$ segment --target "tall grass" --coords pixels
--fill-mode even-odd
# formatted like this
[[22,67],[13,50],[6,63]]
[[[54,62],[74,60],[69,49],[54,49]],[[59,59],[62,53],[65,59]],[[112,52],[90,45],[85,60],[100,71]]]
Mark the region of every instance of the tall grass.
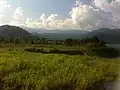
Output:
[[96,84],[104,84],[104,83],[116,80],[117,75],[119,70],[120,62],[118,59],[107,59],[95,57],[91,57],[81,56],[77,55],[73,56],[58,54],[49,54],[33,53],[17,51],[12,50],[14,51],[1,52],[0,55],[0,90],[87,90],[91,85],[93,86]]

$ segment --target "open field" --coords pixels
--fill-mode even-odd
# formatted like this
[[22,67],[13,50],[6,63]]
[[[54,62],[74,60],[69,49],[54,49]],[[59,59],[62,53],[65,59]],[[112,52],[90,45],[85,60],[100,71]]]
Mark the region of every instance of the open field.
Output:
[[74,55],[54,54],[46,54],[30,52],[25,52],[21,46],[19,48],[18,46],[14,48],[12,47],[8,47],[0,48],[0,90],[98,90],[102,88],[103,84],[108,82],[112,82],[116,80],[118,76],[120,65],[120,60],[118,59],[112,59],[96,57],[82,56],[78,55]]

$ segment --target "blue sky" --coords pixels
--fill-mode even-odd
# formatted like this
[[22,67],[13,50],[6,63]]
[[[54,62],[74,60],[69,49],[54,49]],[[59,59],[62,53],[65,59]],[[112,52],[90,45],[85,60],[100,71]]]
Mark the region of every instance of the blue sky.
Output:
[[[42,13],[51,14],[49,13],[53,13],[57,14],[56,13],[60,15],[64,18],[64,17],[68,17],[68,13],[69,13],[73,6],[75,6],[76,1],[74,0],[10,0],[8,1],[13,7],[17,7],[19,6],[23,8],[27,15],[30,15],[35,18],[39,17]],[[82,2],[86,3],[91,0],[81,0]]]
[[111,0],[0,0],[0,25],[8,24],[12,25],[29,27],[34,28],[56,29],[70,29],[89,30],[101,28],[120,28],[120,0],[112,0],[112,2],[108,2]]
[[17,7],[19,6],[21,7],[25,10],[26,14],[31,15],[33,15],[31,16],[36,18],[39,17],[42,13],[46,13],[47,15],[47,13],[51,14],[49,13],[53,13],[57,14],[56,13],[62,16],[63,17],[67,17],[69,12],[71,9],[75,4],[75,0],[9,0],[9,2],[13,7]]

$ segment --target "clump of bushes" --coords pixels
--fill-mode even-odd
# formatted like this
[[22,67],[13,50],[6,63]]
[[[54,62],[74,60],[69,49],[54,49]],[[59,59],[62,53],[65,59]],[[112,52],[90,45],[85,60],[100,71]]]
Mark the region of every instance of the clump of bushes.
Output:
[[25,50],[25,51],[30,52],[35,52],[48,53],[53,53],[62,54],[75,55],[84,55],[84,53],[80,50],[60,50],[55,48],[51,49],[42,49],[32,48],[28,48],[26,49]]
[[31,48],[26,48],[25,51],[32,52],[43,52],[44,49],[42,48],[43,49]]
[[33,52],[48,53],[55,53],[60,54],[75,55],[81,55],[96,56],[109,58],[116,57],[120,56],[119,55],[119,51],[117,49],[105,47],[87,47],[84,51],[82,50],[60,50],[56,48],[52,48],[51,50],[51,48],[47,49],[43,48],[39,49],[41,48],[29,48],[25,49],[25,51],[29,52]]
[[104,57],[112,58],[113,57],[118,57],[119,55],[119,51],[117,49],[105,47],[101,47],[97,48],[91,48],[87,49],[87,54],[91,56],[95,56]]

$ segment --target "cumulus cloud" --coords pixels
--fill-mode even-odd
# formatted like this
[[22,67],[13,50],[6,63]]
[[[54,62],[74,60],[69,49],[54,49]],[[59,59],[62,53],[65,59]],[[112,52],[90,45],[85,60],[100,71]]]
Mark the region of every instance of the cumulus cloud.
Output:
[[17,7],[19,8],[16,8],[12,17],[13,18],[11,22],[12,25],[24,25],[25,21],[27,20],[24,14],[24,12],[22,8],[21,7]]
[[95,9],[93,6],[81,4],[77,7],[74,7],[70,13],[73,23],[79,25],[79,28],[84,29],[92,29],[102,27],[111,27],[111,24],[108,22],[110,22],[108,17],[109,17],[111,16],[107,13],[98,9]]
[[[119,20],[120,20],[119,18],[119,14],[120,14],[118,9],[120,8],[120,1],[118,0],[93,0],[92,3],[93,4],[86,5],[88,4],[83,4],[83,3],[77,0],[75,5],[76,6],[72,8],[69,14],[70,16],[71,17],[64,20],[60,20],[62,19],[58,18],[58,15],[57,14],[53,14],[49,15],[42,14],[39,21],[37,23],[36,21],[37,26],[38,26],[42,28],[51,28],[55,29],[56,28],[70,28],[89,30],[100,28],[118,28],[119,26],[118,24],[120,23]],[[33,23],[35,24],[35,22]]]
[[109,11],[111,6],[109,4],[109,0],[94,0],[94,2],[92,3],[94,3],[96,7],[100,8],[102,10],[107,11],[105,12]]
[[13,13],[11,12],[12,10],[11,6],[8,4],[6,0],[1,0],[0,3],[0,24],[5,24],[10,23],[12,16]]
[[110,20],[114,22],[112,23],[117,27],[115,28],[120,28],[119,26],[120,22],[120,9],[119,11],[120,7],[120,0],[94,0],[94,2],[95,6],[99,8],[99,9],[104,11],[105,12],[110,12],[112,15],[112,19]]
[[23,9],[20,7],[16,7],[18,8],[14,9],[9,5],[7,0],[0,0],[0,25],[6,24],[17,25],[18,26],[19,25],[23,25],[26,20],[26,17],[25,17]]
[[64,20],[59,19],[59,16],[57,14],[45,15],[47,14],[42,14],[39,19],[35,21],[31,20],[27,19],[29,20],[26,21],[30,20],[29,21],[29,22],[25,24],[30,27],[31,27],[31,26],[35,28],[35,27],[40,28],[54,29],[61,28],[62,24],[63,24]]
[[119,26],[120,22],[120,10],[119,12],[120,6],[120,0],[92,0],[92,1],[89,5],[80,3],[80,1],[75,2],[77,3],[77,6],[72,8],[72,10],[70,14],[74,24],[78,24],[79,26],[79,28],[84,29],[89,29],[104,28],[120,28]]
[[69,15],[70,16],[65,19],[62,19],[60,15],[56,14],[49,14],[49,15],[44,13],[42,14],[41,15],[37,20],[33,20],[32,17],[27,16],[26,18],[24,10],[20,7],[14,8],[14,9],[8,4],[7,0],[1,0],[0,3],[0,24],[7,24],[18,25],[22,25],[28,27],[40,28],[55,29],[63,29],[70,28],[86,30],[91,30],[99,28],[120,28],[119,23],[120,25],[120,10],[119,12],[120,6],[120,0],[91,0],[91,3],[89,4],[82,3],[82,1],[78,0],[76,0],[76,3],[72,9],[70,10]]

